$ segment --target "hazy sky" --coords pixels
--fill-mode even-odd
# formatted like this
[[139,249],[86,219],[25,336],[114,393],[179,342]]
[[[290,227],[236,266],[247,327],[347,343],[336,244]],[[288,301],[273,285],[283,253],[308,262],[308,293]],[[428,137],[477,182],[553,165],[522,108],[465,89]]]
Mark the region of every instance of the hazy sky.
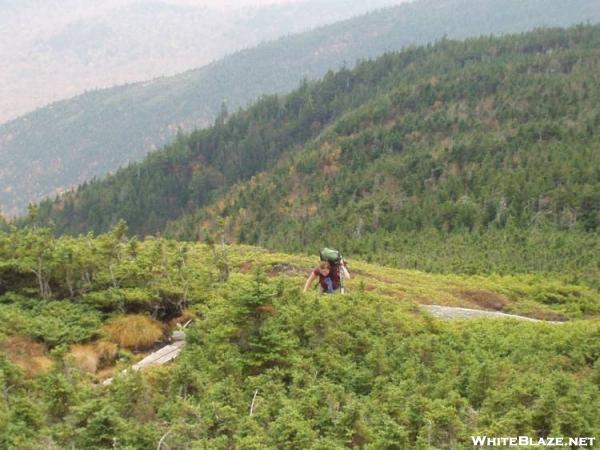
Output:
[[173,3],[182,4],[205,5],[216,8],[231,8],[249,6],[261,6],[278,3],[289,3],[301,1],[302,0],[167,0],[168,2]]
[[0,59],[3,65],[0,75],[0,123],[53,101],[75,95],[86,90],[168,75],[203,65],[237,49],[346,18],[380,7],[400,3],[405,0],[261,0],[0,0]]

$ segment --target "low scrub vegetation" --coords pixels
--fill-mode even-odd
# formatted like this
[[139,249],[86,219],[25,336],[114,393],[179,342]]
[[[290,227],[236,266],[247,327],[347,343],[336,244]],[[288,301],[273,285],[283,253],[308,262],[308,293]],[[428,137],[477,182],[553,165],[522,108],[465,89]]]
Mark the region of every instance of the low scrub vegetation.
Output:
[[[301,294],[301,286],[318,258],[275,253],[251,246],[214,246],[149,238],[142,241],[126,237],[122,227],[96,237],[54,238],[44,229],[28,229],[0,235],[0,317],[6,325],[0,332],[0,390],[8,394],[0,405],[0,448],[156,448],[160,440],[171,448],[249,449],[282,448],[330,449],[345,448],[470,448],[470,434],[557,434],[591,436],[599,434],[600,384],[600,297],[588,286],[538,275],[437,275],[376,265],[348,258],[353,278],[347,283],[348,295],[321,297],[315,293]],[[418,309],[419,302],[514,312],[566,321],[560,325],[489,320],[440,322]],[[179,359],[172,365],[124,375],[119,373],[174,329],[194,318],[186,330],[187,342]],[[116,376],[110,387],[92,386],[107,376]],[[36,276],[28,269],[33,258],[41,268]]]

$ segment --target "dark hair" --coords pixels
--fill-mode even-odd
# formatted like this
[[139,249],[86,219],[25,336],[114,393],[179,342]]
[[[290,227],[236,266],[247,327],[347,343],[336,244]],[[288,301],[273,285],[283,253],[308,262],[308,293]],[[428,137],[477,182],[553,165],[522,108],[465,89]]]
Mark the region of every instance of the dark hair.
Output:
[[324,269],[330,270],[331,268],[331,266],[329,262],[327,261],[322,261],[319,266],[319,269],[323,270]]

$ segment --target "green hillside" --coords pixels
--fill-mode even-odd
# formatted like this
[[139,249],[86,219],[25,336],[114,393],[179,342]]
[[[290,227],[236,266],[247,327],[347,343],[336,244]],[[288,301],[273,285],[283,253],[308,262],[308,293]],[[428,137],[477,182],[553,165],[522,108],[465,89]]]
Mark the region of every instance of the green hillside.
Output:
[[202,239],[207,229],[223,227],[229,241],[252,243],[278,249],[313,252],[325,243],[393,265],[442,272],[484,273],[551,272],[574,282],[580,279],[597,288],[600,268],[595,257],[599,249],[600,204],[599,115],[596,106],[600,100],[599,56],[600,26],[582,26],[566,30],[545,30],[502,38],[480,38],[462,42],[444,41],[432,47],[411,49],[326,76],[323,81],[309,83],[285,97],[269,97],[228,118],[222,116],[214,127],[180,137],[175,144],[107,179],[82,186],[77,192],[40,205],[36,222],[54,224],[58,233],[102,232],[124,218],[133,232],[140,235],[165,230],[177,238]]
[[[0,389],[0,447],[10,449],[85,448],[147,449],[151,448],[206,449],[472,449],[470,435],[593,436],[600,435],[600,321],[600,296],[587,287],[538,276],[504,277],[443,276],[389,268],[352,260],[348,295],[326,297],[300,293],[303,281],[316,258],[273,253],[256,247],[191,244],[150,237],[143,240],[125,237],[126,228],[120,225],[105,235],[53,238],[50,230],[28,228],[0,234]],[[562,318],[563,325],[505,320],[438,321],[418,308],[420,303],[439,303],[519,312],[536,317]],[[167,341],[172,332],[190,319],[185,347],[175,363],[141,372],[119,373]],[[98,381],[116,376],[110,387]]]
[[90,92],[66,101],[59,102],[0,126],[0,209],[6,214],[12,215],[23,211],[28,202],[37,201],[97,176],[102,176],[133,160],[140,160],[150,151],[171,141],[179,128],[187,130],[212,123],[224,100],[231,112],[264,94],[287,92],[296,87],[303,78],[311,79],[323,76],[328,70],[353,65],[357,59],[374,57],[391,50],[398,50],[409,45],[431,42],[442,37],[457,38],[485,34],[524,31],[541,25],[566,26],[577,23],[600,21],[600,8],[595,0],[576,0],[568,2],[553,0],[419,0],[298,35],[288,37],[234,54],[211,65],[173,77]]
[[282,159],[275,168],[235,187],[212,205],[169,225],[168,232],[176,237],[201,238],[207,228],[220,226],[219,218],[224,216],[227,235],[233,240],[293,251],[311,251],[328,244],[392,264],[448,272],[531,271],[578,272],[590,283],[600,288],[598,259],[600,222],[600,118],[596,106],[600,100],[598,28],[581,29],[579,45],[575,34],[538,33],[539,40],[521,47],[524,53],[502,54],[502,44],[477,40],[465,44],[443,43],[434,48],[415,82],[404,69],[391,90],[381,91],[364,105],[347,113],[301,151]]

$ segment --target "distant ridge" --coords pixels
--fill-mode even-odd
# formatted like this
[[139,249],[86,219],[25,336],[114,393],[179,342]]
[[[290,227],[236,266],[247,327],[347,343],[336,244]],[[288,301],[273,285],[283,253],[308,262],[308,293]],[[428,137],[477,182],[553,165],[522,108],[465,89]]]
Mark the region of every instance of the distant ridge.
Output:
[[22,212],[29,201],[36,201],[97,176],[102,176],[131,161],[141,159],[150,151],[170,142],[179,129],[185,130],[210,125],[221,109],[224,101],[230,112],[264,94],[290,91],[304,78],[313,79],[344,65],[353,66],[356,60],[378,56],[384,52],[415,44],[430,42],[443,37],[456,38],[484,34],[522,31],[542,25],[565,25],[600,21],[600,4],[595,0],[529,0],[420,0],[261,45],[253,49],[239,52],[211,65],[176,76],[92,92],[43,108],[0,127],[0,210],[10,215]]

